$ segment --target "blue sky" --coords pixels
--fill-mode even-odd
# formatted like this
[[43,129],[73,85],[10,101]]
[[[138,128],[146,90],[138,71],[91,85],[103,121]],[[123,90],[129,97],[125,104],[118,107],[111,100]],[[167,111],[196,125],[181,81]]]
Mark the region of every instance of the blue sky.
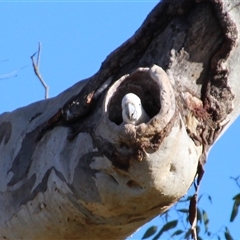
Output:
[[[13,3],[0,1],[0,23],[0,87],[1,91],[0,98],[0,113],[13,110],[44,98],[44,90],[34,74],[30,57],[37,50],[39,40],[42,44],[42,50],[40,68],[42,76],[50,87],[50,98],[55,96],[78,81],[88,77],[97,72],[102,62],[111,52],[131,36],[136,31],[152,8],[156,5],[157,1],[126,1],[116,2],[108,1],[100,2],[93,1],[46,3],[42,2],[19,2]],[[240,120],[237,120],[211,150],[206,167],[206,172],[201,185],[201,194],[211,194],[213,205],[206,198],[202,198],[200,207],[208,211],[210,222],[210,229],[215,233],[224,225],[228,225],[233,236],[240,239],[240,214],[233,224],[229,224],[233,196],[239,193],[239,189],[230,177],[240,176],[240,164],[239,160],[240,152],[239,144],[240,130]],[[140,239],[147,228],[144,227],[130,239]],[[5,74],[10,74],[14,71],[18,72],[16,78],[2,79]],[[159,222],[158,217],[154,223]]]

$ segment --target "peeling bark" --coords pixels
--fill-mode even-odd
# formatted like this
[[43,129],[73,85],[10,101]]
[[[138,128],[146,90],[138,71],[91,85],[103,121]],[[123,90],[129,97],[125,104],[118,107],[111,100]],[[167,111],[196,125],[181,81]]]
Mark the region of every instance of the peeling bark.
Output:
[[[240,7],[238,3],[215,0],[203,1],[186,0],[173,2],[166,0],[156,6],[136,33],[127,41],[108,56],[97,73],[92,77],[76,84],[56,97],[42,101],[0,116],[0,142],[1,164],[0,199],[2,208],[0,216],[0,239],[95,239],[125,238],[140,226],[168,209],[184,195],[193,182],[200,165],[204,163],[210,148],[216,140],[238,116],[240,107],[240,86],[238,82],[240,71],[237,67],[240,51],[239,43]],[[121,107],[121,99],[127,92],[133,92],[141,98],[144,109],[151,118],[149,122],[138,125],[122,124]]]

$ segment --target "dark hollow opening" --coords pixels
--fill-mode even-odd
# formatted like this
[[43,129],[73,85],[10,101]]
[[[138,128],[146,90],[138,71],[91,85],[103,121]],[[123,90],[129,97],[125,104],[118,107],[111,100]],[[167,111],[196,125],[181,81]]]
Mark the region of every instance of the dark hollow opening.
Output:
[[123,97],[128,93],[133,93],[137,95],[141,100],[143,107],[150,118],[154,117],[155,115],[159,113],[161,107],[160,98],[159,99],[160,92],[158,84],[150,77],[148,73],[144,72],[136,72],[125,79],[116,90],[116,91],[111,98],[108,104],[108,111],[109,115],[108,116],[110,120],[118,125],[120,125],[123,121],[122,117],[122,113],[121,102]]

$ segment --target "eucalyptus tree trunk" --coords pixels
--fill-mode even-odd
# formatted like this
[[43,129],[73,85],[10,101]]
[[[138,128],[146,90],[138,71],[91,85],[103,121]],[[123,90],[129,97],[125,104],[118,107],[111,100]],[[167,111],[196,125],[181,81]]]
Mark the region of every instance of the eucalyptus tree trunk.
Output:
[[[106,58],[98,72],[93,76],[76,84],[54,98],[35,103],[0,116],[0,155],[1,159],[0,190],[0,239],[124,239],[142,225],[168,209],[184,195],[195,180],[196,174],[200,177],[208,151],[218,138],[237,117],[240,111],[239,57],[240,53],[239,35],[240,27],[240,5],[234,2],[216,0],[202,1],[186,0],[173,2],[166,0],[157,5],[134,35]],[[149,122],[136,125],[122,123],[121,102],[123,96],[129,92],[134,93],[140,97],[147,114],[151,118]]]

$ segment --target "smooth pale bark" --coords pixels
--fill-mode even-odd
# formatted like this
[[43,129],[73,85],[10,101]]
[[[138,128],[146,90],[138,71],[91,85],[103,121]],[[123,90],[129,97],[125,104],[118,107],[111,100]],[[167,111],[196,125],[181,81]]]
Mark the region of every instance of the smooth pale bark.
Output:
[[[239,35],[240,29],[240,7],[238,3],[222,1],[165,1],[157,5],[134,36],[107,57],[99,71],[92,77],[78,83],[54,98],[35,103],[0,116],[0,172],[0,203],[1,207],[0,222],[0,239],[123,239],[139,227],[157,215],[163,213],[184,195],[194,180],[199,162],[203,163],[210,148],[218,138],[237,117],[240,111],[239,57],[240,53]],[[144,107],[151,120],[136,126],[130,124],[122,125],[121,108],[121,99],[127,92],[133,92],[141,98]]]

